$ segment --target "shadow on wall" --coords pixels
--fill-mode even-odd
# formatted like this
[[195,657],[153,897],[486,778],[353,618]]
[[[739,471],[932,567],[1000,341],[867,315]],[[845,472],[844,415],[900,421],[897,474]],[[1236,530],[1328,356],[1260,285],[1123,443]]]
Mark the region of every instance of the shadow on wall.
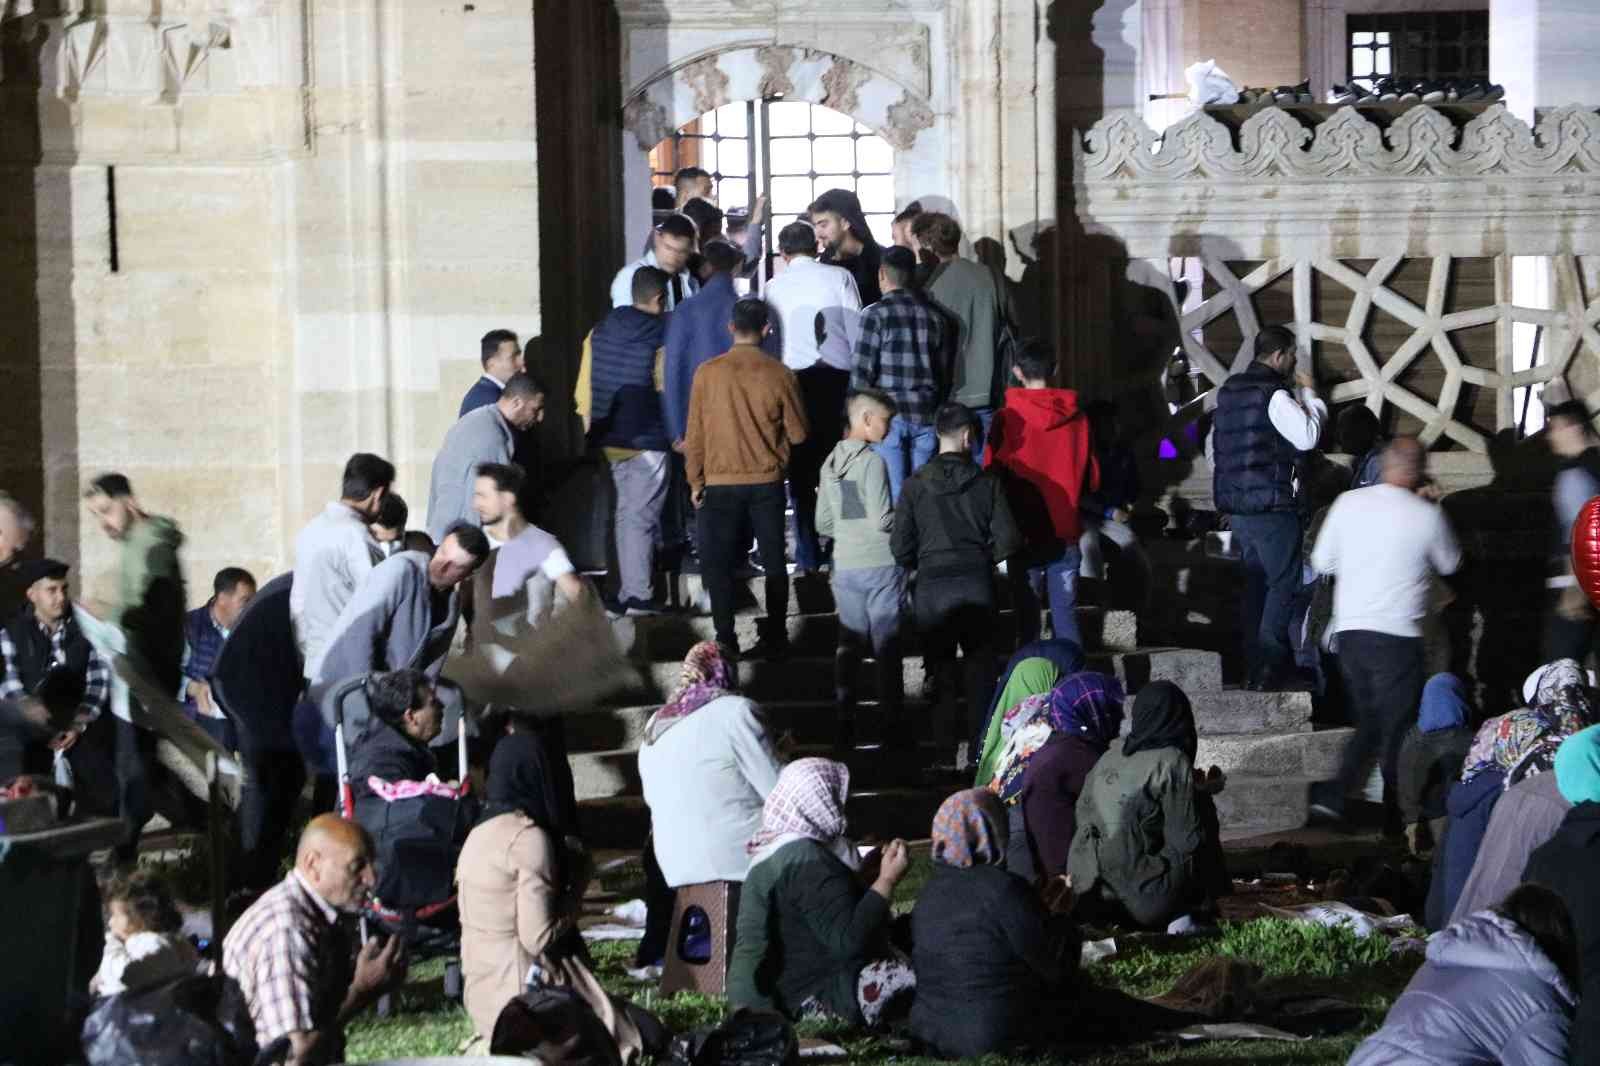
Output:
[[[6,147],[0,162],[0,310],[0,396],[6,399],[0,424],[0,488],[18,498],[41,522],[28,553],[42,555],[46,544],[67,562],[76,563],[79,524],[75,347],[71,249],[74,230],[69,166],[42,167],[40,58],[49,34],[42,22],[30,17],[0,20],[0,144]],[[20,591],[0,576],[0,613],[7,616],[20,601]],[[59,360],[45,373],[45,311],[50,321],[49,351]]]

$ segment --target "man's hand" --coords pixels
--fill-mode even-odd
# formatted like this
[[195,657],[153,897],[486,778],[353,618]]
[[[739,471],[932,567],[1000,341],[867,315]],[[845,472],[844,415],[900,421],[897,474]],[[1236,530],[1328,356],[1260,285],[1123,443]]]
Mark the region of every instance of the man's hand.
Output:
[[684,438],[678,438],[671,443],[672,450],[680,455],[685,453],[686,444]]
[[186,692],[189,697],[195,700],[197,707],[202,714],[208,717],[219,717],[212,700],[208,681],[190,679],[187,684]]
[[759,225],[765,220],[767,205],[767,198],[764,194],[755,199],[748,216],[748,225],[753,226]]
[[1310,372],[1301,370],[1297,370],[1294,375],[1294,379],[1297,386],[1304,389],[1310,389],[1314,391],[1316,387],[1316,383],[1314,378]]
[[704,488],[693,492],[691,498],[693,506],[698,510],[703,506],[705,497]]
[[910,860],[905,841],[897,837],[882,848],[879,871],[872,888],[887,900],[891,898],[895,887],[909,869]]
[[1114,521],[1125,524],[1129,521],[1131,515],[1128,509],[1124,508],[1114,508],[1111,513],[1110,517]]
[[369,1002],[404,980],[408,967],[401,940],[396,935],[381,939],[375,936],[364,943],[357,956],[355,970],[346,1004],[349,1011],[359,1010]]
[[49,741],[48,745],[51,751],[66,752],[72,748],[81,734],[77,729],[70,729],[59,733]]

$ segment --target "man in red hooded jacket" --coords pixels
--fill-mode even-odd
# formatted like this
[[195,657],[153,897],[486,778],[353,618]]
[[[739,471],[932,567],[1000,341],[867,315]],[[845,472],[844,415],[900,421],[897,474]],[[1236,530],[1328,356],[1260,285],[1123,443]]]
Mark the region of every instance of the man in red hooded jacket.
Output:
[[1079,507],[1083,492],[1099,490],[1099,476],[1089,419],[1079,406],[1075,390],[1048,386],[1056,367],[1055,353],[1040,341],[1024,343],[1011,372],[1020,385],[1007,388],[1004,406],[993,419],[985,454],[985,465],[994,469],[1006,486],[1009,503],[1028,544],[1026,552],[1008,564],[1017,619],[1019,645],[1039,637],[1041,582],[1047,589],[1055,638],[1082,644],[1076,617],[1076,588],[1081,557],[1079,543],[1083,528]]

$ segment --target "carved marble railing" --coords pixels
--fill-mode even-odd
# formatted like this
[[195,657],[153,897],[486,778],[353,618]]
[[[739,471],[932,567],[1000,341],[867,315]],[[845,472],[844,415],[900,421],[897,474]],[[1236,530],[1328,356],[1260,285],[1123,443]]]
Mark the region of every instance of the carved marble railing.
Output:
[[[1534,129],[1496,105],[1458,126],[1448,115],[1424,106],[1404,111],[1384,130],[1353,108],[1340,109],[1313,128],[1283,109],[1264,108],[1234,131],[1210,114],[1196,112],[1158,135],[1132,113],[1106,116],[1073,145],[1078,218],[1087,233],[1127,259],[1127,281],[1173,293],[1169,257],[1199,257],[1209,281],[1209,297],[1178,317],[1190,358],[1214,384],[1248,363],[1260,322],[1256,303],[1268,286],[1278,286],[1274,306],[1291,316],[1306,359],[1316,343],[1345,378],[1331,389],[1333,401],[1362,400],[1377,413],[1396,408],[1429,444],[1446,438],[1473,452],[1485,452],[1488,435],[1515,425],[1514,391],[1561,379],[1571,391],[1600,404],[1600,114],[1577,106],[1552,111]],[[1513,283],[1512,256],[1538,256],[1547,306],[1532,306]],[[1518,323],[1540,327],[1540,360],[1530,368],[1513,360],[1513,329]],[[1393,279],[1407,261],[1427,260],[1427,282],[1400,292]],[[1229,314],[1236,320],[1219,334],[1240,340],[1237,349],[1214,352],[1204,339],[1208,328]],[[1475,284],[1452,286],[1462,258],[1477,259]],[[1386,351],[1371,341],[1374,316],[1385,314]],[[1462,392],[1493,393],[1473,414]],[[1493,344],[1472,330],[1492,325]]]

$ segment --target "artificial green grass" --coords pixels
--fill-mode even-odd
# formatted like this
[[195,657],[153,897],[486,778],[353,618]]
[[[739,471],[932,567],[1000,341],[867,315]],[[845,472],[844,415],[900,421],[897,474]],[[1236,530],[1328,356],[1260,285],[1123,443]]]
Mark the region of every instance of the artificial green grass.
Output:
[[[1363,1023],[1350,1033],[1301,1041],[1206,1041],[1180,1045],[1160,1040],[1077,1055],[1072,1061],[1090,1066],[1122,1066],[1135,1063],[1262,1064],[1269,1066],[1319,1066],[1345,1063],[1356,1044],[1380,1024],[1385,1011],[1419,964],[1420,954],[1393,955],[1385,936],[1363,939],[1346,930],[1331,930],[1275,919],[1224,923],[1218,935],[1203,937],[1119,938],[1119,954],[1085,968],[1085,975],[1096,984],[1142,997],[1163,994],[1194,964],[1218,955],[1248,960],[1260,966],[1266,981],[1293,979],[1296,990],[1322,993],[1349,1001],[1364,1011]],[[454,1053],[472,1034],[464,1009],[443,999],[440,961],[415,966],[393,1017],[379,1020],[370,1011],[347,1027],[348,1060],[353,1063],[396,1057]],[[663,1000],[651,984],[636,982],[625,974],[635,946],[632,942],[605,942],[591,946],[599,979],[614,994],[627,997],[657,1014],[670,1029],[682,1031],[719,1022],[727,1010],[724,1001],[685,992]],[[802,1036],[827,1038],[843,1046],[854,1064],[893,1061],[899,1066],[932,1066],[937,1060],[914,1057],[882,1038],[864,1037],[835,1022],[805,1021],[797,1027]],[[896,895],[896,911],[907,911],[926,872],[927,860],[919,859]],[[1030,1066],[1060,1062],[1060,1057],[989,1057],[978,1061],[988,1066]]]

